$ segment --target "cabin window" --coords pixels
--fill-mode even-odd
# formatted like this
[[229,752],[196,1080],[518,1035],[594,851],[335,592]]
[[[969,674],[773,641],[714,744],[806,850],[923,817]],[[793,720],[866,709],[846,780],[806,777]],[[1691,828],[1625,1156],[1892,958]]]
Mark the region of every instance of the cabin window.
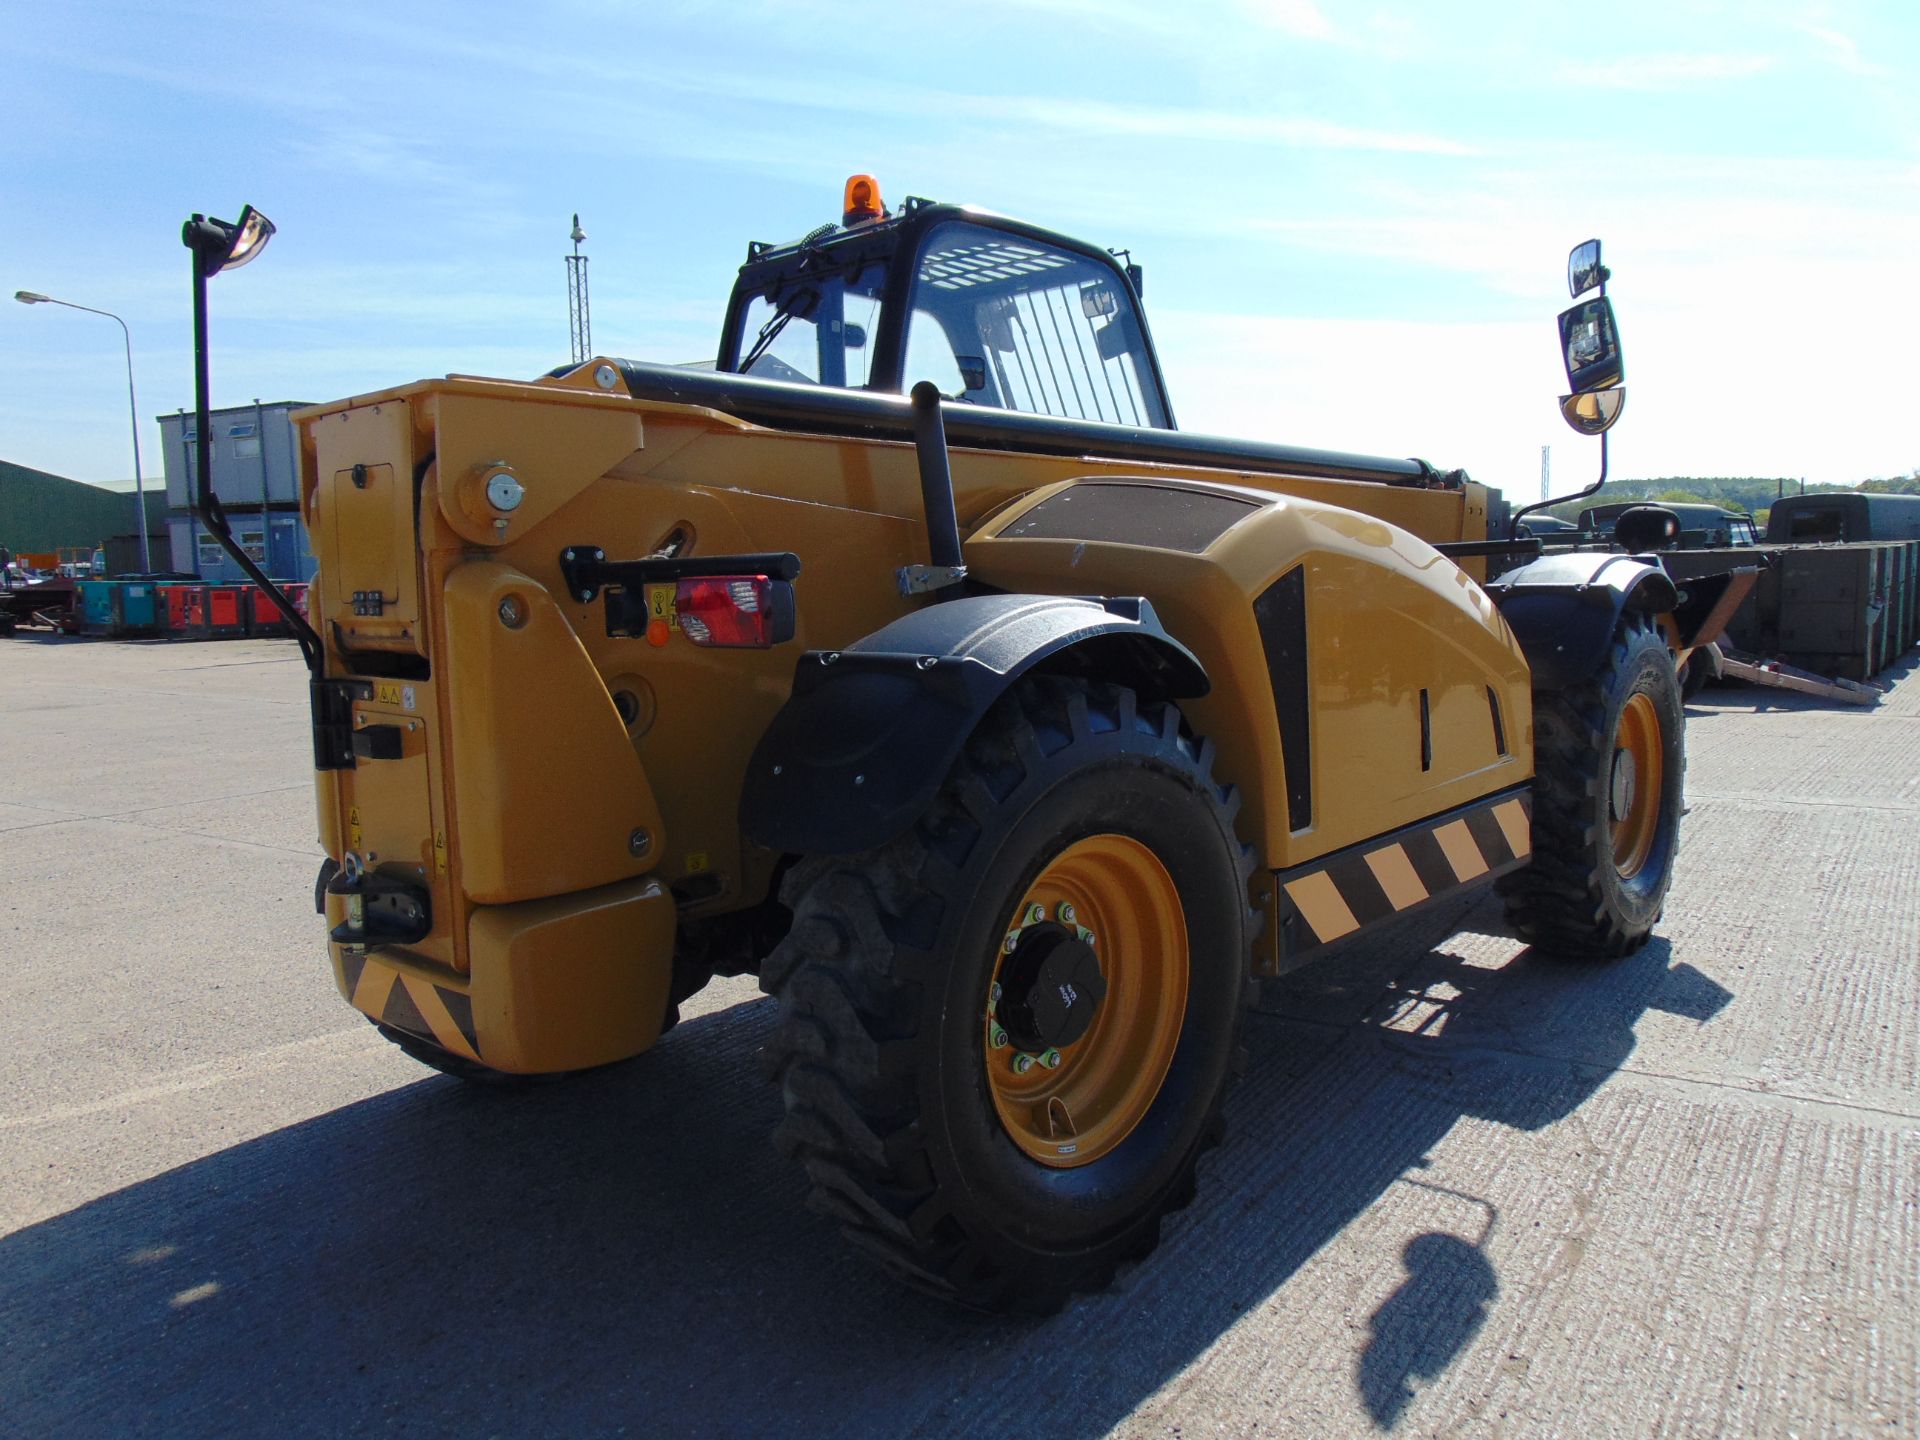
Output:
[[949,398],[1030,413],[1133,426],[1165,428],[1168,424],[1130,287],[1113,267],[1032,239],[963,222],[953,222],[934,229],[923,246],[915,279],[902,388],[931,379]]
[[851,273],[787,276],[750,298],[740,333],[740,371],[769,379],[853,388],[866,386],[880,314],[885,267],[875,261]]
[[1789,539],[1793,541],[1822,542],[1836,542],[1843,539],[1843,516],[1839,510],[1821,510],[1792,514],[1790,518],[1791,530]]

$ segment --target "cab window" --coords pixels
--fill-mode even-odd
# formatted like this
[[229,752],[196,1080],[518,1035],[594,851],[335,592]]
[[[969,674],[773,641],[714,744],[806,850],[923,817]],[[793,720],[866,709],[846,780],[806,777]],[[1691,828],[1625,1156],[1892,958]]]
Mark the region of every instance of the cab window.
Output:
[[778,380],[854,388],[866,386],[872,353],[870,338],[878,327],[886,268],[875,262],[847,272],[782,278],[749,297],[740,335],[740,372]]
[[923,246],[914,283],[902,389],[926,378],[950,398],[1017,411],[1116,424],[1164,428],[1168,423],[1129,285],[1113,268],[1034,240],[964,222],[951,222],[934,229]]

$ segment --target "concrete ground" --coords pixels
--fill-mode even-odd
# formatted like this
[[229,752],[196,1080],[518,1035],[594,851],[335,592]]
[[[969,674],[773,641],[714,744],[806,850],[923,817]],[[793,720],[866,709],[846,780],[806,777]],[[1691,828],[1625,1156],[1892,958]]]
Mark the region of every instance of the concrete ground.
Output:
[[1459,908],[1265,988],[1228,1145],[1205,1167],[1201,1197],[1148,1261],[1048,1322],[994,1321],[947,1311],[871,1273],[802,1202],[802,1184],[765,1142],[779,1106],[754,1064],[771,1018],[749,981],[723,982],[647,1057],[603,1072],[510,1094],[480,1093],[416,1067],[342,1004],[328,979],[310,899],[315,868],[303,675],[289,643],[66,643],[0,640],[0,1435],[1345,1436],[1912,1435],[1920,1418],[1920,1020],[1920,678],[1868,713],[1728,688],[1690,708],[1690,807],[1680,874],[1656,942],[1621,964],[1579,969],[1533,957],[1503,932],[1494,906]]

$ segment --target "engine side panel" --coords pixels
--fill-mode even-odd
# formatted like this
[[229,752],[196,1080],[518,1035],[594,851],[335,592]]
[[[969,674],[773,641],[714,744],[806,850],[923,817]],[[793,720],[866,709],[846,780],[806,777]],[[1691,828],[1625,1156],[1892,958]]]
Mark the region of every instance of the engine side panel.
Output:
[[[1219,771],[1245,789],[1264,869],[1285,869],[1527,780],[1532,772],[1529,669],[1512,635],[1480,585],[1425,542],[1386,521],[1311,500],[1227,488],[1222,498],[1252,500],[1246,508],[1209,507],[1221,527],[1202,550],[1191,549],[1193,525],[1170,547],[1156,533],[1166,505],[1138,506],[1138,535],[1124,539],[1098,489],[1121,487],[1093,480],[1049,489],[997,516],[964,546],[973,577],[1001,589],[1060,593],[1142,595],[1152,602],[1170,633],[1193,650],[1213,682],[1213,692],[1184,706],[1220,751]],[[1286,644],[1288,603],[1297,607],[1299,645]],[[1065,524],[1059,516],[1071,504],[1090,519],[1084,526]]]

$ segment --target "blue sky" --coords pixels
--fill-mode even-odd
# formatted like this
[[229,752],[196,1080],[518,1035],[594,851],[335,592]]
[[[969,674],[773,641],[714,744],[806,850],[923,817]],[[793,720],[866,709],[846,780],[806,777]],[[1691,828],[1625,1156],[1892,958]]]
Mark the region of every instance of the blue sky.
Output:
[[[1841,485],[1920,467],[1911,361],[1920,211],[1919,7],[1906,3],[1682,0],[1616,4],[1055,0],[935,8],[893,3],[652,3],[35,6],[0,0],[0,62],[9,86],[0,149],[0,294],[26,288],[124,315],[132,329],[147,473],[158,474],[157,413],[192,404],[188,267],[177,228],[192,209],[230,217],[252,202],[281,226],[264,258],[212,286],[214,403],[333,398],[452,370],[529,377],[566,358],[565,235],[577,210],[589,235],[596,350],[664,361],[711,355],[727,290],[749,239],[787,239],[835,216],[845,175],[871,170],[886,192],[976,203],[1131,250],[1147,267],[1146,303],[1183,428],[1433,459],[1530,498],[1550,443],[1556,493],[1586,482],[1596,451],[1560,424],[1554,330],[1569,245],[1603,237],[1627,353],[1629,403],[1615,435],[1615,475],[1784,473]],[[120,334],[105,319],[0,304],[0,458],[98,481],[131,474]]]

